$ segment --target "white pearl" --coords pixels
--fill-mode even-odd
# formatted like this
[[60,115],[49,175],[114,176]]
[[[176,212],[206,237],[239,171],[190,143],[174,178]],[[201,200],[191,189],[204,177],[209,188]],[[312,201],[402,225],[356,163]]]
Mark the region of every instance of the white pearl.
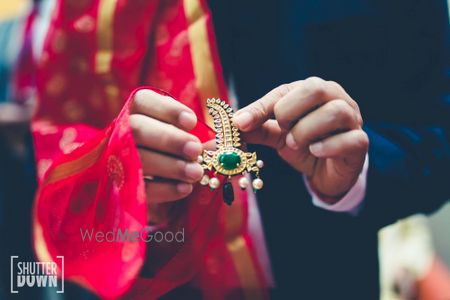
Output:
[[263,180],[262,180],[259,178],[255,179],[254,179],[252,183],[253,187],[255,190],[259,190],[262,189],[263,185],[264,185]]
[[197,162],[200,164],[203,163],[204,159],[203,161],[203,156],[199,155],[197,158]]
[[215,189],[219,187],[220,186],[220,182],[219,179],[218,179],[215,177],[211,178],[209,181],[209,185],[211,189]]
[[264,167],[264,162],[262,160],[258,160],[256,163],[257,167],[260,168],[260,169]]
[[206,175],[203,175],[200,181],[200,184],[206,186],[204,185],[208,185],[209,181],[209,179],[210,179],[208,175],[204,174]]
[[249,183],[248,179],[245,177],[241,177],[239,180],[239,185],[242,189],[246,189],[248,187]]

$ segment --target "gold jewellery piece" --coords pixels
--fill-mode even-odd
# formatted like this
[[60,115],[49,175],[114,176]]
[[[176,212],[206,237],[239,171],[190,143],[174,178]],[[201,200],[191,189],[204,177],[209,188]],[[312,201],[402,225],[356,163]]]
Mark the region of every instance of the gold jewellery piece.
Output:
[[252,185],[255,192],[263,187],[263,181],[259,177],[260,170],[264,165],[263,160],[257,160],[256,152],[246,152],[241,149],[240,136],[239,129],[232,124],[233,110],[228,104],[221,100],[212,98],[207,100],[207,106],[209,110],[209,114],[213,117],[216,136],[216,150],[212,151],[204,150],[202,156],[198,156],[198,161],[202,166],[205,171],[208,170],[210,175],[205,174],[199,182],[203,185],[209,185],[212,191],[220,187],[220,181],[216,176],[219,174],[226,176],[227,180],[223,187],[223,197],[226,204],[231,205],[234,200],[234,192],[230,179],[238,174],[242,176],[238,182],[241,189],[245,190],[249,185],[247,173],[251,173],[253,177]]

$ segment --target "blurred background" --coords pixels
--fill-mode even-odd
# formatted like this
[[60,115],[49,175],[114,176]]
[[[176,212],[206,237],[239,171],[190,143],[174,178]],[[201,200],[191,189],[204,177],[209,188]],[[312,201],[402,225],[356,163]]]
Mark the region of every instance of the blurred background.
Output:
[[[447,265],[450,266],[450,208],[450,204],[448,204],[439,211],[429,218],[430,220],[430,224],[434,241],[434,243],[438,253],[441,255]],[[448,14],[450,17],[450,0],[448,0]]]
[[429,218],[429,222],[434,243],[436,250],[441,256],[447,265],[450,266],[450,208],[450,204],[447,204],[446,206]]
[[[31,141],[28,128],[34,105],[32,91],[27,95],[20,95],[27,100],[12,102],[13,94],[10,84],[20,46],[13,37],[22,31],[31,4],[26,0],[0,0],[0,224],[2,232],[8,232],[7,243],[1,246],[1,266],[0,299],[9,299],[9,256],[13,253],[32,259],[30,213],[35,182],[34,176],[35,172],[31,147]],[[430,217],[416,216],[398,222],[380,231],[380,271],[381,299],[385,300],[404,299],[450,299],[450,298],[440,298],[441,294],[435,291],[450,291],[450,278],[448,271],[450,264],[450,204],[448,204]],[[26,299],[95,299],[95,297],[77,287],[69,285],[64,296],[44,293],[45,291],[30,290],[22,295]],[[4,231],[5,227],[14,229]]]

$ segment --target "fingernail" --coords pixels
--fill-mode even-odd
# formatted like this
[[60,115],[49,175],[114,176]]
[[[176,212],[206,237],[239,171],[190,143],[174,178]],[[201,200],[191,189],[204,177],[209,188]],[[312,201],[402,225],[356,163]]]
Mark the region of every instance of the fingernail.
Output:
[[318,143],[311,144],[309,147],[310,152],[314,155],[317,156],[321,156],[323,153],[324,147],[322,142],[316,142]]
[[234,124],[240,129],[244,130],[248,128],[251,124],[252,120],[252,116],[249,112],[245,112],[245,111],[241,113],[237,113],[233,118],[233,124]]
[[179,114],[178,119],[179,124],[185,128],[191,129],[196,126],[197,119],[195,115],[195,114],[185,111],[184,111]]
[[286,137],[286,145],[290,148],[294,150],[297,150],[299,148],[292,134],[293,133],[288,133],[288,135]]
[[191,192],[193,188],[192,185],[193,184],[184,183],[181,183],[177,184],[177,191],[181,194],[187,194]]
[[202,150],[202,145],[198,142],[192,141],[190,141],[186,143],[183,149],[183,153],[188,157],[194,159],[195,159],[201,154]]
[[187,165],[186,163],[185,172],[186,176],[191,179],[196,181],[200,179],[202,177],[203,173],[203,168],[197,163],[188,163]]

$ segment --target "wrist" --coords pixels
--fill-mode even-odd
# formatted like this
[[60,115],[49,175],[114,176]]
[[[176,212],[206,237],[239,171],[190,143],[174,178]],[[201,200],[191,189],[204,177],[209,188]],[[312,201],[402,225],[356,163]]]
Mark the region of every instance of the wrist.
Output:
[[327,203],[329,204],[333,204],[337,202],[341,199],[350,191],[357,181],[360,175],[362,170],[354,174],[349,174],[344,178],[340,176],[339,177],[335,176],[331,178],[328,177],[324,178],[317,176],[308,177],[307,179],[310,187],[313,192]]
[[345,191],[333,193],[334,194],[325,193],[318,189],[314,183],[314,181],[310,179],[308,179],[310,188],[321,200],[323,202],[329,205],[332,205],[338,202],[347,194],[350,189],[351,188],[346,189]]

